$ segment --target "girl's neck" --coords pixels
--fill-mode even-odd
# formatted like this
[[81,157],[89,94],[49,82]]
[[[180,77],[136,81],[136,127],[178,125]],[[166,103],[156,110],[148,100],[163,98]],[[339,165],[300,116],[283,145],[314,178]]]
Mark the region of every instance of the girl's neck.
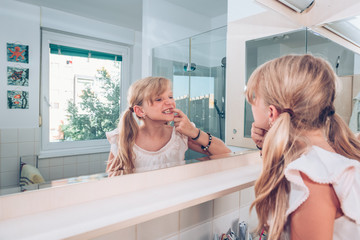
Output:
[[322,129],[317,129],[319,130],[314,130],[303,132],[303,134],[302,135],[306,137],[309,140],[311,145],[314,145],[324,149],[328,151],[335,152],[334,150],[328,142],[324,132]]
[[148,122],[146,120],[140,128],[141,131],[145,134],[149,136],[154,136],[152,137],[159,136],[163,136],[166,130],[166,126],[167,126],[165,122]]

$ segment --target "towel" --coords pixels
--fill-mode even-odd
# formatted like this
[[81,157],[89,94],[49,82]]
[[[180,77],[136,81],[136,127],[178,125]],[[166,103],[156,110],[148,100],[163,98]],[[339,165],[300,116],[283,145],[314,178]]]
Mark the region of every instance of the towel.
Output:
[[21,168],[21,172],[20,181],[19,185],[22,186],[28,185],[41,183],[45,182],[45,181],[40,172],[37,168],[31,165],[27,164],[23,164]]

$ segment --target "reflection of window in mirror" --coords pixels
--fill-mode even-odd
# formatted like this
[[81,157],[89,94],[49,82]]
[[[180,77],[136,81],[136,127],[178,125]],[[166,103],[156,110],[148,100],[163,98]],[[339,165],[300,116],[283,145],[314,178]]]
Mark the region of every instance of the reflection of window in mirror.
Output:
[[89,149],[106,152],[108,148],[105,132],[115,129],[120,113],[120,94],[123,72],[123,57],[126,47],[90,39],[63,34],[43,31],[43,75],[50,77],[44,78],[43,99],[47,100],[43,107],[42,146],[41,153],[42,157],[47,155],[58,156],[77,154],[82,152],[89,153]]
[[[284,33],[264,38],[251,40],[246,42],[246,79],[248,79],[253,71],[260,65],[267,61],[286,54],[299,54],[308,53],[326,59],[331,65],[338,76],[340,84],[338,88],[338,92],[335,101],[335,105],[336,111],[350,127],[354,132],[358,132],[357,128],[358,120],[357,115],[360,110],[360,104],[357,97],[360,92],[360,80],[358,72],[360,61],[359,55],[352,51],[309,29],[299,30],[299,31]],[[245,129],[244,133],[245,137],[251,137],[251,126],[253,119],[250,105],[246,102],[245,113]]]

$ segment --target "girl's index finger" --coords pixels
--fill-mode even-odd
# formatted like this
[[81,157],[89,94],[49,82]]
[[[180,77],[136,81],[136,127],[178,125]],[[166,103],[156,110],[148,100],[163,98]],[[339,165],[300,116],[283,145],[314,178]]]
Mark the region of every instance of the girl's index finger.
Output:
[[184,113],[179,109],[174,108],[173,111],[175,114],[174,113],[175,117],[182,117]]

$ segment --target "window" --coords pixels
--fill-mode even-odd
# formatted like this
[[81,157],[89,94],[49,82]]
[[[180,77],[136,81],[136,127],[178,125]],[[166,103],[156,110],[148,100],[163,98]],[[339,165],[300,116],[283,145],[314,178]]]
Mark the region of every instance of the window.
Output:
[[50,157],[92,153],[109,151],[109,145],[105,133],[116,128],[119,115],[126,104],[123,100],[129,85],[128,68],[128,47],[117,44],[47,31],[42,31],[42,73],[41,87],[42,141],[40,157]]

